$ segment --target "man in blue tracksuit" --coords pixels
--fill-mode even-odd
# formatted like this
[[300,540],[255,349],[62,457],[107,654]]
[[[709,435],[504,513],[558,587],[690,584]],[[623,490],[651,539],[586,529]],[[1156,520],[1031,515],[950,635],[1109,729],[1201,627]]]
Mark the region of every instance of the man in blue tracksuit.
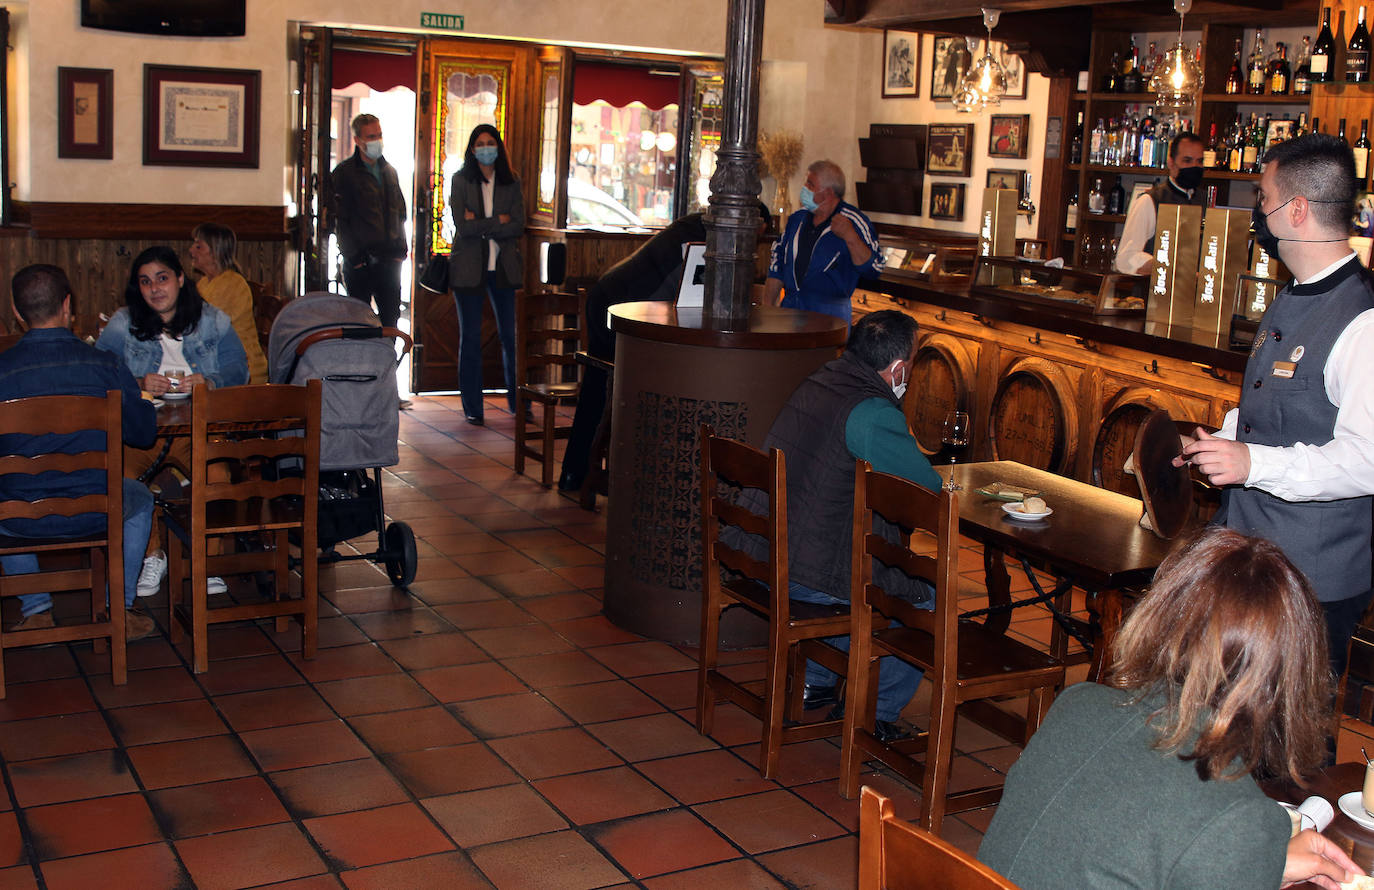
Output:
[[811,163],[800,196],[801,209],[788,218],[785,230],[773,247],[765,298],[768,305],[778,304],[779,293],[785,291],[781,306],[831,314],[849,322],[851,318],[851,296],[859,277],[876,277],[880,266],[879,244],[871,221],[855,207],[844,202],[845,176],[838,166],[826,159]]

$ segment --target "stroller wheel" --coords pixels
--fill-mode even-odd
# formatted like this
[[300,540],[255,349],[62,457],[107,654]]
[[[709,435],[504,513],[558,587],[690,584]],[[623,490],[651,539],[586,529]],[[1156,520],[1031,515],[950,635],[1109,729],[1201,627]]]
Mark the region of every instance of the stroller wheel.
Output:
[[418,560],[414,534],[409,525],[403,522],[393,522],[387,527],[385,535],[386,555],[385,565],[388,577],[395,587],[406,588],[413,581],[416,573]]

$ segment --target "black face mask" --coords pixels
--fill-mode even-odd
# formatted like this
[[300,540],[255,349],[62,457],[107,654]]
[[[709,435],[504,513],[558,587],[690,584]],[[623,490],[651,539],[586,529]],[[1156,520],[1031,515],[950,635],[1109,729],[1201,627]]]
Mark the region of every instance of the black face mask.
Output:
[[1205,171],[1203,167],[1198,166],[1196,167],[1188,167],[1182,168],[1174,179],[1178,186],[1190,192],[1197,188],[1201,183]]
[[[1272,233],[1268,226],[1267,221],[1269,215],[1263,212],[1258,201],[1252,211],[1252,227],[1255,243],[1271,256],[1277,258],[1280,239]],[[1291,202],[1291,198],[1270,213],[1277,211]]]

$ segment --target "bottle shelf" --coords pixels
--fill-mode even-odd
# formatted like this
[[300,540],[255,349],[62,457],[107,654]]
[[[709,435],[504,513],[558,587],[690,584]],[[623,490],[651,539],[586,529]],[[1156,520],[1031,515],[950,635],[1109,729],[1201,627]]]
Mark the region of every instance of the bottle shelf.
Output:
[[1258,181],[1260,178],[1260,174],[1237,172],[1212,168],[1213,169],[1207,169],[1204,175],[1204,180],[1211,179],[1218,179],[1236,181]]
[[1312,96],[1306,95],[1286,94],[1282,95],[1264,94],[1253,95],[1249,94],[1216,94],[1203,94],[1202,101],[1208,103],[1231,104],[1235,105],[1266,104],[1294,106],[1307,106]]
[[1126,218],[1125,215],[1106,214],[1094,214],[1081,210],[1079,220],[1080,227],[1084,222],[1107,223],[1124,223]]
[[1119,102],[1129,104],[1144,104],[1148,105],[1157,104],[1158,98],[1154,92],[1129,93],[1109,92],[1092,92],[1091,97],[1094,102]]
[[1117,166],[1090,164],[1085,168],[1091,173],[1101,173],[1117,175],[1158,176],[1167,176],[1167,167]]

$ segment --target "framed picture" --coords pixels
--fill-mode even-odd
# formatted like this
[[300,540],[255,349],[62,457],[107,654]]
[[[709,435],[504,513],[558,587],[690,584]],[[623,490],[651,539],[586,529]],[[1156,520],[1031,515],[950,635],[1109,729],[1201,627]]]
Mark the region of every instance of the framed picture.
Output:
[[988,157],[999,158],[1025,159],[1027,155],[1027,139],[1029,124],[1029,115],[991,115],[990,120],[990,127],[988,147]]
[[997,57],[1003,69],[1006,80],[1006,90],[1003,99],[1025,99],[1027,95],[1026,74],[1024,62],[1021,56],[1007,51],[1006,45],[999,42],[993,42]]
[[930,96],[933,101],[950,101],[957,90],[966,72],[973,62],[963,37],[937,36],[933,42],[931,83]]
[[973,132],[973,124],[931,124],[928,131],[927,173],[967,177],[971,174],[972,158],[969,150]]
[[920,34],[916,32],[885,29],[882,75],[882,98],[913,98],[919,96],[920,52]]
[[1266,131],[1266,146],[1271,146],[1277,143],[1289,140],[1293,137],[1294,127],[1294,120],[1271,120]]
[[1015,189],[1019,195],[1024,189],[1025,171],[1009,169],[987,169],[986,174],[986,188],[998,188]]
[[964,217],[964,209],[966,186],[961,183],[931,183],[930,218],[935,219],[961,221]]
[[111,159],[113,155],[112,137],[113,109],[112,89],[113,81],[113,70],[58,67],[58,158]]
[[175,165],[209,167],[259,167],[261,71],[250,70],[202,68],[144,64],[143,161],[144,165]]

